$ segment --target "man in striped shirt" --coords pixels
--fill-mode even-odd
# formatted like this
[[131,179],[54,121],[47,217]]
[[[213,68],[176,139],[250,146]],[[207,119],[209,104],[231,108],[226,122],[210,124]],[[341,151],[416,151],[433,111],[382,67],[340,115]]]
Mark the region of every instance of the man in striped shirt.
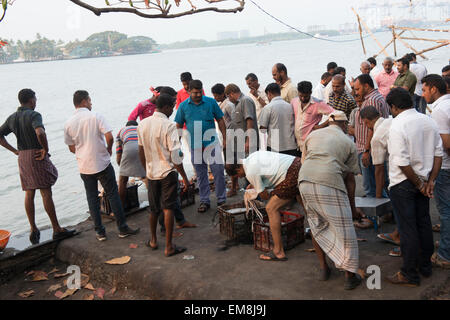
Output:
[[[365,124],[361,118],[360,113],[363,108],[370,106],[374,106],[383,118],[389,118],[389,109],[384,98],[374,86],[371,76],[367,74],[362,74],[355,79],[354,86],[355,94],[364,100],[359,110],[355,114],[355,131],[356,145],[362,173],[364,190],[366,196],[372,197],[376,197],[375,169],[372,163],[370,152],[370,143],[373,133]],[[387,196],[384,191],[383,197]]]

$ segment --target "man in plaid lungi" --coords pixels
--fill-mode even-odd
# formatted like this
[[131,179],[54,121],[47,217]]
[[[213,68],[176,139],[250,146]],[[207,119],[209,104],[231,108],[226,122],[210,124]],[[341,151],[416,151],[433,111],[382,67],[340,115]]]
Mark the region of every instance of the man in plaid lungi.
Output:
[[303,156],[303,164],[299,174],[299,189],[307,215],[308,222],[312,233],[312,241],[320,263],[319,281],[328,281],[331,271],[326,261],[326,255],[334,262],[337,268],[345,270],[345,278],[344,289],[348,290],[356,288],[362,281],[357,274],[359,267],[358,247],[356,234],[352,220],[352,213],[356,212],[354,199],[355,189],[355,182],[354,175],[359,173],[359,168],[356,147],[346,134],[347,130],[347,117],[343,111],[334,111],[329,118],[329,127],[314,131],[306,138]]

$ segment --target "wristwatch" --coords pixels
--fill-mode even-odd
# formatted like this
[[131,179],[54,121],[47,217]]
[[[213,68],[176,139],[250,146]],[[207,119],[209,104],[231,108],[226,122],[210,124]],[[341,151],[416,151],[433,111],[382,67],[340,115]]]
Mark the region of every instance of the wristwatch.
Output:
[[370,149],[366,149],[365,148],[364,153],[370,153]]

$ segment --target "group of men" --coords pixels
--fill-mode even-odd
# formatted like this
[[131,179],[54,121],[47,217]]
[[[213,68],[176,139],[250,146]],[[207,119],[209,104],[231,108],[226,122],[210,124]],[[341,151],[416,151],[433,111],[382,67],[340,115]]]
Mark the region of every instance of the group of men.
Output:
[[[287,260],[281,240],[280,209],[292,201],[298,201],[305,209],[320,267],[319,280],[325,281],[330,277],[331,269],[326,262],[326,255],[345,273],[344,289],[353,289],[360,284],[358,247],[354,222],[361,227],[368,223],[362,212],[355,207],[355,175],[362,173],[365,196],[370,197],[391,197],[397,229],[403,264],[402,270],[387,279],[392,283],[414,286],[420,283],[420,275],[431,276],[431,263],[446,268],[450,266],[449,160],[450,104],[448,66],[442,70],[444,76],[428,75],[420,66],[409,72],[409,66],[415,64],[412,54],[397,60],[398,75],[393,69],[393,60],[387,57],[383,64],[384,71],[376,72],[376,60],[371,58],[361,64],[361,75],[346,83],[346,69],[331,61],[316,88],[308,81],[301,81],[295,86],[282,62],[272,67],[273,82],[263,89],[254,72],[244,77],[250,91],[246,96],[236,84],[215,84],[211,90],[215,98],[205,96],[203,84],[188,72],[181,74],[182,89],[177,92],[171,87],[151,88],[153,96],[139,104],[130,114],[127,124],[117,135],[117,161],[120,166],[119,186],[110,160],[114,139],[111,128],[103,116],[92,111],[92,103],[88,92],[81,90],[74,93],[73,101],[76,111],[65,124],[64,137],[70,151],[75,153],[98,241],[106,241],[106,232],[101,220],[97,181],[102,184],[115,216],[121,239],[140,232],[127,226],[124,207],[128,177],[146,177],[150,207],[150,239],[147,244],[153,250],[159,249],[156,233],[158,218],[166,235],[165,255],[169,257],[187,250],[172,243],[175,216],[178,228],[195,227],[184,219],[179,202],[180,174],[184,193],[190,184],[183,166],[182,143],[189,150],[200,193],[198,212],[203,213],[210,209],[209,169],[213,177],[218,206],[225,204],[228,197],[237,195],[239,178],[246,178],[247,188],[268,202],[266,207],[274,243],[273,251],[260,256],[261,260],[282,261]],[[38,242],[38,230],[34,222],[34,192],[39,188],[43,195],[45,208],[53,224],[55,239],[67,236],[75,231],[59,227],[51,197],[51,187],[56,181],[57,173],[49,158],[47,142],[41,116],[36,110],[36,95],[31,89],[24,89],[19,94],[20,107],[0,128],[0,144],[18,155],[22,187],[26,192],[26,209],[32,231],[29,239],[34,243]],[[438,250],[435,254],[428,200],[434,196],[441,216],[441,239]],[[4,137],[12,132],[17,136],[18,150],[11,146]],[[225,170],[232,179],[232,189],[226,193]],[[174,121],[169,119],[176,108]],[[424,115],[426,108],[431,116]]]

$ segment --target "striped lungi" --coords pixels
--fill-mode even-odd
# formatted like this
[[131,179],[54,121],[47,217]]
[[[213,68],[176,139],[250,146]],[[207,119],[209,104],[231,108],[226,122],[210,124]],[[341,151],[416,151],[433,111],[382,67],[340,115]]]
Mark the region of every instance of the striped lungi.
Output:
[[54,185],[58,177],[58,173],[56,168],[50,160],[48,153],[42,161],[35,160],[35,153],[39,149],[31,149],[29,150],[23,150],[19,151],[18,161],[21,184],[24,191],[26,190],[47,189]]
[[306,212],[309,225],[313,236],[315,240],[323,250],[335,264],[337,268],[346,270],[357,274],[359,266],[359,256],[357,238],[352,219],[352,213],[347,193],[340,190],[326,186],[305,181],[301,181],[299,188],[300,192]]

